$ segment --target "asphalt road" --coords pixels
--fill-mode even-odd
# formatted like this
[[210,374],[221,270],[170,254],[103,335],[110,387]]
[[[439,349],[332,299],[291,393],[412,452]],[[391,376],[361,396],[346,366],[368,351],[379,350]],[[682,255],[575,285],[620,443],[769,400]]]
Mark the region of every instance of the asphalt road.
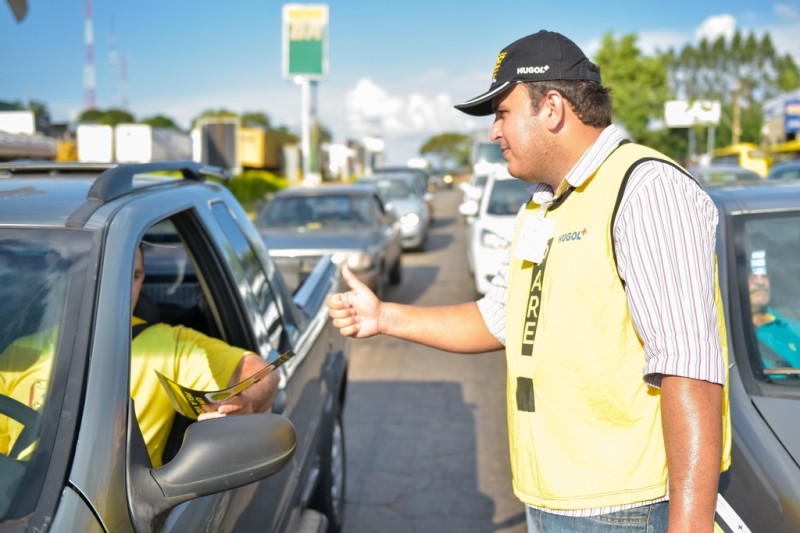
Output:
[[[524,533],[526,529],[523,505],[512,495],[505,411],[505,361],[502,351],[481,355],[451,354],[386,337],[352,341],[348,396],[344,416],[347,462],[347,483],[344,533],[401,532],[405,533],[492,532]],[[425,252],[404,254],[402,284],[387,289],[385,300],[422,305],[441,305],[473,300],[475,294],[466,261],[465,223],[457,212],[460,190],[437,192],[435,223]]]

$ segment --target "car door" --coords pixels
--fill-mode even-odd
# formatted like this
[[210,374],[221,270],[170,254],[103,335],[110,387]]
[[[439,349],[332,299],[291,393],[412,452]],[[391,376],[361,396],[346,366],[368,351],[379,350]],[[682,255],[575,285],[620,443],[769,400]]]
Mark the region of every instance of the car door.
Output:
[[[277,347],[285,344],[280,309],[273,303],[263,308],[253,288],[265,286],[266,273],[259,266],[247,261],[248,252],[237,237],[235,228],[222,228],[218,217],[201,210],[193,209],[178,213],[155,225],[145,235],[144,240],[152,243],[152,249],[146,253],[145,268],[151,281],[146,280],[143,290],[156,304],[161,316],[173,324],[180,324],[220,338],[230,344],[257,352],[269,360],[274,360],[279,354]],[[270,530],[278,530],[277,524],[286,520],[296,498],[292,496],[291,469],[287,467],[272,478],[237,489],[208,496],[180,505],[168,515],[165,530],[186,531],[210,528],[214,531],[229,531],[238,529],[243,519],[264,524],[271,524]],[[173,434],[169,448],[180,447],[180,435]],[[219,450],[219,457],[210,457],[209,461],[225,461],[225,450]],[[225,205],[220,202],[212,210],[226,211]]]
[[263,525],[265,516],[271,519],[270,531],[283,531],[290,521],[289,510],[304,506],[301,496],[311,490],[308,484],[313,483],[320,438],[328,391],[322,378],[328,357],[329,344],[321,333],[326,314],[323,305],[312,311],[313,316],[303,313],[295,306],[291,296],[255,228],[247,221],[244,212],[231,205],[215,202],[211,206],[214,219],[224,235],[226,260],[241,292],[244,285],[250,288],[244,292],[249,321],[255,325],[256,340],[263,353],[269,350],[283,352],[291,349],[296,355],[281,368],[283,381],[275,409],[293,422],[297,438],[297,447],[291,463],[283,471],[254,487],[249,504],[254,510],[275,509],[274,513],[244,513],[238,517],[235,526],[235,530],[250,531]]

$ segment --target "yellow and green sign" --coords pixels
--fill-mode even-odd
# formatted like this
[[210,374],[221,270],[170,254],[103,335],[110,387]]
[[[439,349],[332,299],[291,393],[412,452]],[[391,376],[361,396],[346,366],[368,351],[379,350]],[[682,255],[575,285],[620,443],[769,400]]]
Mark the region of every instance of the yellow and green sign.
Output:
[[328,4],[286,4],[283,8],[283,77],[289,79],[293,79],[298,76],[306,77],[310,79],[320,79],[326,76],[328,71],[328,31],[329,15]]

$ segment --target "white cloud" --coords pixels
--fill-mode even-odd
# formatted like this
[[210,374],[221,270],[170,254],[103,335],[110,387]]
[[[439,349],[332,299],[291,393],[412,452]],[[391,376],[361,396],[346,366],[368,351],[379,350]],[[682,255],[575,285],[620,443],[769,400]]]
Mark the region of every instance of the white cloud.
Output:
[[[666,30],[641,30],[636,33],[636,45],[643,55],[652,56],[658,51],[663,52],[670,48],[679,49],[691,40],[691,36],[686,33],[682,32]],[[590,41],[582,47],[588,57],[595,57],[602,44],[602,39],[598,38]],[[615,39],[619,39],[623,35],[614,35]]]
[[418,91],[400,96],[391,93],[368,78],[361,78],[345,96],[345,123],[355,138],[368,135],[377,135],[383,137],[388,146],[404,146],[402,153],[395,152],[395,161],[400,162],[416,155],[416,150],[430,137],[446,131],[471,131],[478,128],[475,120],[454,109],[454,101],[448,91],[440,91],[433,94],[424,94]]
[[769,33],[776,50],[781,54],[788,54],[792,55],[795,62],[800,64],[800,41],[797,37],[800,32],[800,24],[795,23],[794,25],[778,26],[768,28]]
[[664,52],[668,49],[673,49],[680,50],[686,43],[690,41],[690,37],[685,33],[674,31],[663,30],[649,31],[644,30],[638,33],[637,45],[644,55],[653,55],[657,52]]
[[780,18],[785,19],[799,19],[798,13],[794,7],[786,4],[775,4],[774,9],[775,14]]
[[731,39],[736,29],[736,18],[729,14],[721,14],[708,17],[695,31],[695,36],[698,40],[705,38],[710,41],[716,40],[721,35],[727,39]]
[[773,43],[777,51],[782,54],[788,53],[792,55],[796,63],[800,63],[800,40],[797,39],[797,35],[800,34],[800,15],[794,7],[787,4],[775,4],[774,8],[774,12],[780,20],[780,24],[767,27],[766,30],[770,35]]

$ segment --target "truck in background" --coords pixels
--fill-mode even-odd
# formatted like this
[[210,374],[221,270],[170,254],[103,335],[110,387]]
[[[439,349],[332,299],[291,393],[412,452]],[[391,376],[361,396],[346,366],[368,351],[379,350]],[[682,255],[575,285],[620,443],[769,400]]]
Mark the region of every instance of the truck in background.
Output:
[[192,155],[192,145],[190,136],[177,130],[161,128],[155,128],[146,124],[121,124],[115,127],[115,160],[120,163],[127,162],[134,162],[143,163],[159,161],[189,160]]
[[171,160],[185,160],[191,158],[191,140],[189,136],[179,131],[161,128],[155,128],[145,124],[121,124],[114,126],[95,124],[79,124],[76,131],[78,161],[106,163],[117,162],[135,162],[142,163]]
[[0,161],[8,161],[18,159],[51,159],[56,156],[57,148],[57,140],[38,133],[35,127],[35,116],[33,111],[19,110],[0,112]]
[[281,146],[275,134],[258,127],[241,127],[239,139],[241,150],[241,162],[243,167],[250,168],[276,170],[281,168]]
[[79,124],[76,129],[76,135],[78,158],[78,162],[109,163],[114,162],[114,130],[112,126],[97,124]]
[[192,145],[192,160],[208,165],[224,168],[235,174],[240,173],[242,168],[241,144],[239,139],[241,126],[239,117],[216,117],[203,119],[197,122],[191,133]]

